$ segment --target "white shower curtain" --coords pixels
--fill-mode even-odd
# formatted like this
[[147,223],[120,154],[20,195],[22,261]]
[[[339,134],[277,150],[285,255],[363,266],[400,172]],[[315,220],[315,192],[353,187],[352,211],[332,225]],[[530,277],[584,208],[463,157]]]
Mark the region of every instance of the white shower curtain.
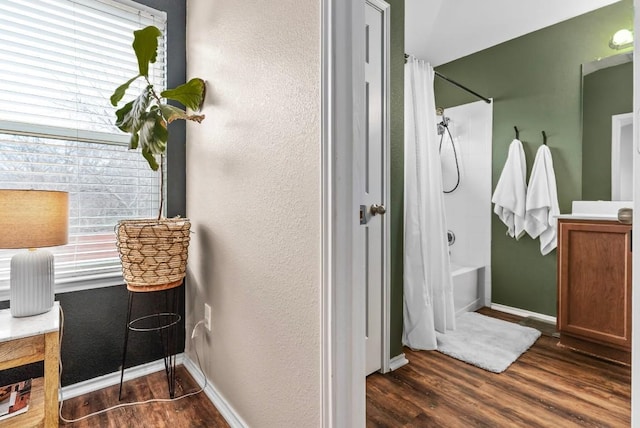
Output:
[[436,332],[444,333],[455,328],[455,315],[453,299],[453,288],[447,241],[441,168],[438,147],[435,105],[433,90],[434,70],[428,63],[410,57],[405,65],[404,184],[404,310],[403,343],[413,349],[431,350],[437,349]]

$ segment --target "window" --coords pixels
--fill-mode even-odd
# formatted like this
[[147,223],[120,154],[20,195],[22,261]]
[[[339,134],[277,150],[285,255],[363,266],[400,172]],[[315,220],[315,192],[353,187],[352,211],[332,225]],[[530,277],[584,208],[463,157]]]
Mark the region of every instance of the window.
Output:
[[[155,24],[166,35],[166,14],[126,0],[3,0],[0,4],[0,49],[3,59],[0,63],[0,186],[4,188],[31,188],[69,191],[70,200],[69,245],[49,249],[55,254],[57,291],[89,287],[122,283],[120,264],[115,247],[114,227],[119,219],[154,217],[158,206],[159,178],[149,167],[138,151],[127,151],[128,137],[113,125],[115,108],[110,105],[109,98],[115,88],[138,73],[137,63],[131,45],[134,30]],[[0,250],[0,301],[7,294],[9,278],[9,261],[16,250]],[[157,61],[149,76],[159,88],[165,88],[165,43],[161,39]],[[132,86],[124,99],[132,99],[142,89],[143,79]]]

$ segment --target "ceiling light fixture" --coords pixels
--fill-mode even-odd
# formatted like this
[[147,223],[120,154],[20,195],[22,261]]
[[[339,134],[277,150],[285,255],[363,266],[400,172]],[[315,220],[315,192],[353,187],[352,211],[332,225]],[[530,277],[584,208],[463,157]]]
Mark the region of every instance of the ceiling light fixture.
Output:
[[620,50],[629,47],[633,45],[634,38],[632,30],[627,29],[621,29],[616,32],[612,37],[608,45],[613,49]]

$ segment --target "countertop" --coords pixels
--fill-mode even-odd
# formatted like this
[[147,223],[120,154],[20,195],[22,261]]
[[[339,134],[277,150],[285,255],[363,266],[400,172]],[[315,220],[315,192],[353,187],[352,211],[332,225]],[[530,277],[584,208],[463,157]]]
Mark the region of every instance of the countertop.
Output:
[[8,341],[47,333],[59,330],[60,320],[60,311],[59,302],[56,301],[50,311],[45,313],[33,316],[15,318],[10,314],[10,309],[0,310],[0,342],[4,342]]
[[599,220],[614,221],[618,221],[617,215],[599,214],[561,214],[555,217],[561,219],[584,220]]

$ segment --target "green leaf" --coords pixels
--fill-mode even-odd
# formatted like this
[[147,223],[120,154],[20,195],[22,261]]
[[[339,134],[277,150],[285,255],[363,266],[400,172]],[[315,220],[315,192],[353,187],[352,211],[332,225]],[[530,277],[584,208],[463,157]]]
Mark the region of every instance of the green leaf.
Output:
[[170,123],[177,119],[190,120],[200,123],[206,117],[203,115],[189,115],[183,110],[177,107],[170,105],[165,104],[161,104],[160,107],[163,116],[169,124]]
[[133,105],[133,101],[130,102],[126,104],[115,112],[116,116],[116,123],[115,123],[118,128],[124,132],[129,132],[129,129],[127,127],[123,126],[124,120],[125,117],[128,116],[131,110]]
[[122,99],[131,83],[140,77],[140,75],[138,75],[128,81],[117,88],[114,92],[110,99],[112,106],[117,106],[118,102]]
[[153,171],[157,171],[159,167],[159,165],[156,160],[154,156],[150,151],[142,149],[142,154],[145,159],[146,159],[150,167]]
[[154,128],[154,138],[157,143],[158,150],[157,154],[164,154],[166,151],[168,138],[168,134],[167,123],[161,115],[156,116],[156,122]]
[[138,61],[140,75],[143,76],[148,77],[149,63],[155,63],[157,57],[158,39],[162,34],[158,28],[154,26],[149,26],[143,29],[134,31],[134,40],[132,45]]
[[188,82],[173,89],[168,89],[162,92],[161,91],[161,96],[165,98],[177,101],[194,111],[199,111],[204,100],[205,92],[205,81],[199,78],[195,78],[188,81]]
[[170,123],[178,119],[184,119],[187,117],[187,113],[183,110],[177,107],[170,105],[165,104],[161,104],[160,109],[164,118]]
[[148,115],[141,127],[139,131],[139,142],[143,153],[147,151],[155,155],[160,155],[165,153],[167,144],[168,134],[166,123],[160,115]]
[[146,116],[146,111],[149,106],[151,98],[151,86],[147,86],[137,98],[126,104],[116,112],[116,126],[124,132],[135,133],[140,129]]
[[131,150],[137,149],[138,145],[139,139],[138,133],[133,133],[135,134],[132,134],[130,139],[129,148]]

